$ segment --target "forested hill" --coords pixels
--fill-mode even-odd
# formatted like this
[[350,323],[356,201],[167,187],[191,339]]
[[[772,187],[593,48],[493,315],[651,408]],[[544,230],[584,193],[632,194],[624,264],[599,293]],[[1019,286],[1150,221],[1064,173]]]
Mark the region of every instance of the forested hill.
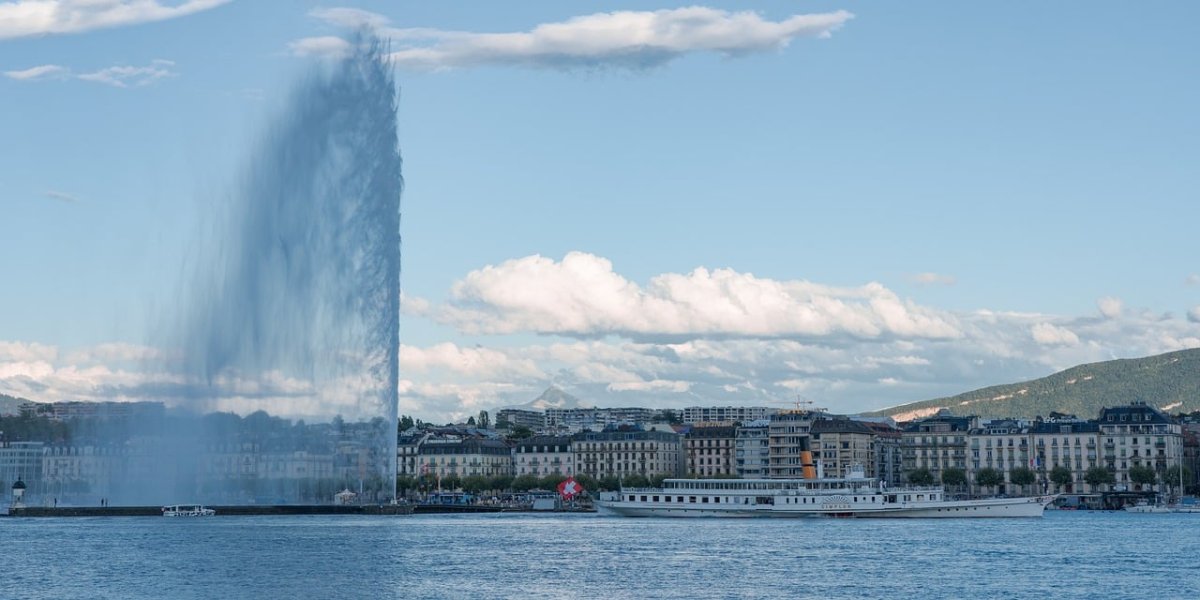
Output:
[[1032,419],[1036,416],[1046,416],[1053,411],[1075,415],[1084,418],[1095,418],[1102,407],[1123,405],[1138,399],[1171,413],[1200,411],[1200,349],[1190,349],[1145,358],[1116,360],[1080,365],[1040,379],[1017,383],[993,386],[949,397],[900,405],[869,414],[875,416],[890,416],[901,422],[930,415],[943,408],[958,416],[975,415],[986,418],[1012,417]]

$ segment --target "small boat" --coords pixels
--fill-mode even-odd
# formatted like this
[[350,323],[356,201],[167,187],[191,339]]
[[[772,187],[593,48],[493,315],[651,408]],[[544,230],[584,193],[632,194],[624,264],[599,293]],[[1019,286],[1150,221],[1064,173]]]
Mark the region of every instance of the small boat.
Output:
[[162,516],[169,517],[199,517],[212,516],[216,515],[216,510],[200,505],[174,505],[172,506],[166,506],[162,508]]
[[1164,505],[1158,504],[1151,504],[1144,500],[1143,500],[1131,505],[1124,506],[1122,510],[1126,512],[1141,513],[1167,513],[1174,512],[1172,509]]

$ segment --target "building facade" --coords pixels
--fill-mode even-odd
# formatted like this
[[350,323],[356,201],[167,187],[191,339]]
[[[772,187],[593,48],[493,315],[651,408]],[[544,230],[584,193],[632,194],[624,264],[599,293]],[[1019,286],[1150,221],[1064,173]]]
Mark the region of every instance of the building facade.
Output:
[[770,455],[769,450],[768,433],[770,423],[768,419],[746,422],[735,430],[735,473],[739,478],[754,479],[766,478],[769,474]]
[[535,432],[540,430],[546,426],[546,417],[545,413],[533,410],[517,409],[506,408],[498,411],[496,421],[497,425],[504,423],[508,423],[510,427],[515,426],[525,427]]
[[687,461],[686,471],[690,476],[707,477],[732,477],[735,473],[734,457],[736,428],[732,426],[708,426],[704,427],[693,427],[682,437]]
[[747,406],[736,406],[704,407],[695,406],[682,409],[681,421],[688,424],[711,422],[744,423],[767,419],[779,410],[775,408]]
[[814,420],[821,417],[823,413],[794,409],[780,411],[770,417],[768,429],[768,478],[803,478],[802,452],[811,451],[810,429]]
[[950,467],[966,470],[968,466],[967,457],[967,437],[970,430],[978,425],[978,418],[973,416],[960,417],[942,414],[905,424],[901,432],[904,473],[923,468],[927,469],[934,475],[935,481],[940,481],[943,470]]
[[514,474],[518,476],[527,475],[542,477],[550,475],[571,476],[575,474],[574,466],[574,457],[571,447],[571,438],[563,436],[542,436],[522,440],[515,445],[512,450]]
[[649,477],[654,476],[676,477],[681,475],[686,467],[681,438],[678,434],[660,431],[605,431],[601,432],[583,432],[572,436],[572,449],[576,473],[585,474],[594,478],[601,478],[611,476],[620,477],[637,474]]
[[1169,468],[1177,468],[1183,458],[1182,426],[1158,409],[1143,402],[1135,402],[1125,406],[1102,409],[1098,420],[1102,462],[1114,476],[1116,489],[1135,490],[1135,485],[1130,478],[1129,469],[1134,466],[1150,467],[1158,473],[1159,481],[1163,481]]

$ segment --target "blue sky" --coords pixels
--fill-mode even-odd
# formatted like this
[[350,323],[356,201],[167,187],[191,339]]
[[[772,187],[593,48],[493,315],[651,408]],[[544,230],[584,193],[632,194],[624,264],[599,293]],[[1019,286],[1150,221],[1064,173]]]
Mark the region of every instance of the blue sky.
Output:
[[[1194,240],[1200,155],[1200,52],[1195,3],[1005,3],[1001,4],[781,2],[680,4],[637,2],[501,3],[138,2],[109,1],[79,7],[70,2],[0,2],[0,282],[0,391],[42,399],[95,399],[94,386],[170,376],[144,372],[154,324],[177,303],[183,266],[195,255],[206,217],[237,182],[238,171],[293,84],[333,51],[349,25],[368,21],[393,41],[401,90],[399,137],[405,162],[402,411],[438,419],[530,400],[552,382],[598,405],[758,404],[803,394],[836,411],[876,408],[1041,375],[1075,364],[1200,346],[1200,253]],[[522,34],[529,37],[487,38],[479,33]]]

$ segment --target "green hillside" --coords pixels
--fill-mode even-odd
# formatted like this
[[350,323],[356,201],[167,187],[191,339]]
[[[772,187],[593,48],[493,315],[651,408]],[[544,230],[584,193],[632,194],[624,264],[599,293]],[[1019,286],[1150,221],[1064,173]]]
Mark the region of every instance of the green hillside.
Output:
[[1010,417],[1031,418],[1055,411],[1094,419],[1102,407],[1122,405],[1138,399],[1173,413],[1200,411],[1200,349],[1190,349],[1145,358],[1116,360],[1082,365],[1036,380],[988,387],[955,396],[901,405],[867,414],[909,420],[945,408],[955,415],[976,415],[986,418]]

